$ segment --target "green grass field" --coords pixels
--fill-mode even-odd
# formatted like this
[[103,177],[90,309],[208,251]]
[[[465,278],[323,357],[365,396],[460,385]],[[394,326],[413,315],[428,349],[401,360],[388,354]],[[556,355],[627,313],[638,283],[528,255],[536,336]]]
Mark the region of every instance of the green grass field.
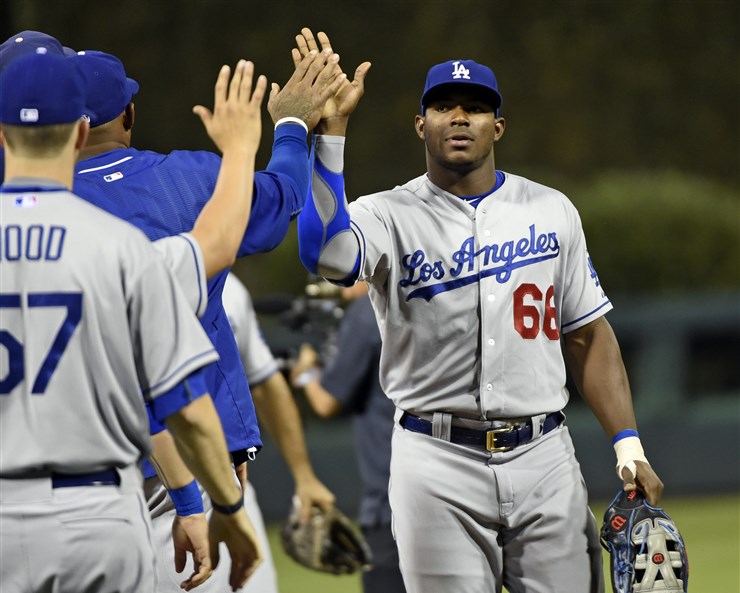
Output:
[[[684,537],[689,555],[690,565],[689,592],[694,593],[740,593],[740,496],[716,496],[703,498],[668,498],[663,501],[664,508],[676,522]],[[283,553],[278,540],[277,528],[273,526],[269,530],[270,541],[278,576],[281,593],[361,593],[360,576],[339,576],[327,575],[302,568]],[[601,518],[608,501],[595,501],[592,506],[597,519]],[[608,558],[605,554],[605,574],[608,574]]]

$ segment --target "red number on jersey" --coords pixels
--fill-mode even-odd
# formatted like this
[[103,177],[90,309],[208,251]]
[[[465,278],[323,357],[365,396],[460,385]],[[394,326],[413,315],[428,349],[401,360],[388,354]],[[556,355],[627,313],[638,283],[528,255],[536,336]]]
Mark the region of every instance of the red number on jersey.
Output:
[[554,302],[554,287],[552,284],[547,290],[545,296],[545,312],[543,326],[543,333],[551,340],[559,340],[560,336],[559,329],[557,325],[557,311]]
[[[535,284],[524,283],[515,290],[513,295],[514,301],[513,305],[514,325],[517,332],[525,339],[535,339],[539,333],[541,324],[541,316],[540,311],[536,304],[525,304],[525,298],[530,296],[534,303],[542,302],[543,298],[542,292]],[[549,340],[558,340],[560,336],[557,324],[557,312],[554,302],[554,288],[552,284],[546,291],[544,302],[544,319],[542,323],[542,331]]]

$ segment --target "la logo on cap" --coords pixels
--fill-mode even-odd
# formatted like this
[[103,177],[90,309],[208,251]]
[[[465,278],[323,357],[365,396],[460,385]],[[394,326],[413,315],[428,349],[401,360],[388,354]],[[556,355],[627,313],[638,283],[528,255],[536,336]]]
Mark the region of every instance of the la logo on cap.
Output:
[[464,79],[470,79],[469,73],[469,69],[467,69],[460,61],[456,61],[452,63],[454,67],[453,71],[452,78],[457,79],[463,78]]
[[24,108],[20,110],[20,121],[25,122],[31,123],[39,121],[39,113],[37,109],[33,108]]

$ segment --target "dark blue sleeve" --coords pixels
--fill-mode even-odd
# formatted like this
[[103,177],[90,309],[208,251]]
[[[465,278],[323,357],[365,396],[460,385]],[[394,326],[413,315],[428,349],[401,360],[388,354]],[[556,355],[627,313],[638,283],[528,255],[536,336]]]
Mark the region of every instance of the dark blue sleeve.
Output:
[[275,131],[271,159],[266,170],[255,173],[252,208],[246,231],[238,253],[239,257],[251,254],[269,251],[278,246],[287,233],[290,222],[297,216],[305,204],[311,171],[308,156],[308,148],[305,129],[298,124],[287,123],[279,126]]

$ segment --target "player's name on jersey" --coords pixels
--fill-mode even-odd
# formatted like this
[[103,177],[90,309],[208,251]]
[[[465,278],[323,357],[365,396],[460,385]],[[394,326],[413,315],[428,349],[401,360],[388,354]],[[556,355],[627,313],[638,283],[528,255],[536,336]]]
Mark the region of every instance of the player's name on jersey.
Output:
[[[533,224],[529,228],[529,234],[517,240],[482,245],[479,249],[475,249],[475,237],[470,237],[464,240],[459,249],[452,253],[448,266],[443,260],[428,261],[425,251],[419,249],[402,257],[401,263],[408,275],[398,283],[403,288],[424,284],[410,292],[405,299],[422,298],[428,301],[439,293],[453,290],[477,282],[482,278],[494,276],[498,283],[507,283],[515,269],[555,258],[560,254],[560,246],[556,232],[538,233]],[[428,285],[428,282],[449,277],[453,279]],[[480,273],[475,270],[476,260],[480,267]]]
[[67,231],[64,226],[54,225],[33,224],[26,226],[13,224],[0,226],[0,261],[12,262],[21,260],[32,261],[56,261],[61,258],[64,246],[65,235]]

